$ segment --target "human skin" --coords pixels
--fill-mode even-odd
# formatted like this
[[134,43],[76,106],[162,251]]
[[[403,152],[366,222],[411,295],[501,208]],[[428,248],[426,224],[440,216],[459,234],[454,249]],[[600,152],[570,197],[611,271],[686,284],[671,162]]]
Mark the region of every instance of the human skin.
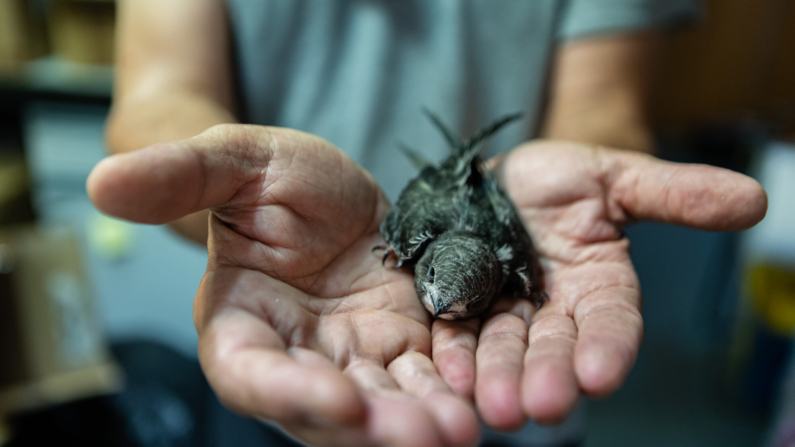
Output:
[[661,44],[661,36],[656,32],[635,32],[637,33],[612,35],[574,41],[564,44],[556,54],[552,69],[549,89],[550,101],[545,114],[540,136],[546,139],[565,140],[632,150],[653,154],[655,150],[648,124],[647,111]]
[[[159,142],[175,141],[192,137],[217,124],[236,122],[229,39],[223,0],[172,0],[165,2],[154,0],[124,0],[117,3],[116,50],[116,69],[112,109],[106,125],[106,142],[111,153],[131,152]],[[200,210],[195,213],[170,222],[171,227],[184,237],[206,245],[208,229],[208,210]]]
[[[237,122],[228,23],[223,0],[172,0],[168,2],[153,0],[120,0],[117,4],[116,73],[113,104],[107,124],[106,138],[110,152],[117,154],[141,149],[155,143],[181,140],[197,135],[213,125]],[[649,85],[659,44],[659,36],[653,32],[639,32],[572,41],[561,45],[554,58],[549,89],[549,102],[541,130],[542,138],[575,141],[653,153],[654,149],[646,121]],[[190,240],[206,245],[208,210],[202,210],[169,223],[173,229]]]
[[709,230],[742,230],[760,221],[766,210],[766,195],[755,180],[721,168],[663,162],[647,155],[565,142],[540,141],[520,146],[498,161],[503,185],[524,219],[540,253],[550,299],[538,312],[525,300],[500,300],[485,318],[458,322],[431,319],[416,297],[410,273],[383,268],[371,248],[382,241],[378,229],[390,206],[370,175],[325,140],[293,130],[256,126],[218,125],[196,137],[107,158],[96,167],[87,181],[90,198],[102,212],[137,222],[161,225],[202,209],[211,209],[208,266],[196,297],[194,317],[199,337],[199,358],[208,379],[223,403],[243,414],[275,421],[300,439],[321,445],[470,445],[478,440],[477,418],[468,398],[473,395],[480,415],[493,427],[516,429],[530,417],[550,423],[571,411],[581,393],[600,397],[618,389],[634,362],[642,339],[639,284],[620,228],[637,220],[654,220]]
[[487,318],[454,323],[431,322],[416,298],[408,274],[384,270],[368,250],[381,241],[376,229],[389,207],[372,178],[337,149],[315,137],[292,130],[239,125],[211,126],[235,121],[226,24],[222,1],[138,0],[120,2],[117,84],[107,137],[111,151],[120,155],[100,163],[89,178],[89,196],[102,211],[137,222],[171,225],[178,232],[209,247],[208,269],[195,300],[200,360],[211,385],[225,404],[243,414],[274,421],[301,439],[323,445],[468,445],[478,437],[473,402],[484,421],[497,428],[517,429],[530,417],[542,422],[557,422],[571,410],[581,394],[606,395],[618,388],[634,362],[642,335],[639,288],[619,228],[636,219],[650,219],[717,231],[749,227],[764,215],[765,197],[759,185],[747,177],[714,168],[671,164],[625,151],[596,148],[602,143],[643,151],[652,150],[643,112],[646,65],[635,62],[655,40],[646,34],[621,35],[565,44],[557,56],[543,136],[590,143],[536,142],[523,145],[496,161],[504,186],[518,206],[543,256],[550,301],[537,314],[526,302],[501,301]]

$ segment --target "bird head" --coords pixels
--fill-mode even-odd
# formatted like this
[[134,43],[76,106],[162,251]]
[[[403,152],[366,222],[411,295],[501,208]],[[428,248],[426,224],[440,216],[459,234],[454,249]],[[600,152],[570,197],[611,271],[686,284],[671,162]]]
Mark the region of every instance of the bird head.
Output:
[[449,320],[467,318],[478,315],[486,309],[502,286],[503,277],[499,262],[493,250],[480,239],[471,233],[458,231],[444,233],[429,245],[415,267],[415,288],[420,299],[425,307],[434,317]]

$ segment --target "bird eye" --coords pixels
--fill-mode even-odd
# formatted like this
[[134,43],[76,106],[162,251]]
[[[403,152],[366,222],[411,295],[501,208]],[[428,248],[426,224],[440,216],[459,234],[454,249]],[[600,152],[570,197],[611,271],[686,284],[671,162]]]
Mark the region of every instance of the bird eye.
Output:
[[431,267],[428,271],[428,277],[430,282],[434,282],[435,276],[435,271],[434,267]]

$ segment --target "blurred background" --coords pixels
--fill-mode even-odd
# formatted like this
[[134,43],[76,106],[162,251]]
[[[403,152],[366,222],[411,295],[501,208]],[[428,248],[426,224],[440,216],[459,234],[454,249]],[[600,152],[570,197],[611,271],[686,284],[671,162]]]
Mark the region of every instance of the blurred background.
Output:
[[[224,411],[210,393],[197,364],[191,302],[206,264],[206,249],[179,238],[164,227],[134,225],[100,215],[89,203],[84,184],[90,170],[105,154],[103,128],[111,97],[115,2],[109,0],[0,0],[0,445],[43,445],[48,436],[93,445],[169,446],[194,445],[240,445],[249,428]],[[763,182],[771,201],[767,219],[748,233],[709,233],[661,225],[641,224],[629,229],[633,258],[644,289],[645,344],[625,387],[609,399],[584,403],[585,446],[795,446],[795,367],[790,366],[795,313],[795,2],[790,0],[711,0],[704,2],[702,18],[668,35],[656,86],[653,121],[662,158],[712,164],[747,173]]]

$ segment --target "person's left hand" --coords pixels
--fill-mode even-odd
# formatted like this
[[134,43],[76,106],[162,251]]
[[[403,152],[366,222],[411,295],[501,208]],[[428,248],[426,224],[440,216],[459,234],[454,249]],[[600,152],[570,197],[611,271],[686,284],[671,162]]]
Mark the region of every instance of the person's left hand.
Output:
[[643,335],[640,285],[629,256],[629,242],[623,235],[622,226],[637,220],[651,220],[715,231],[728,231],[748,228],[763,219],[767,205],[766,194],[757,182],[743,175],[715,167],[664,162],[647,155],[564,142],[541,141],[522,145],[500,160],[493,160],[503,185],[517,207],[534,240],[544,269],[546,290],[550,299],[538,311],[528,300],[499,300],[482,320],[452,321],[436,320],[433,325],[433,359],[442,376],[460,395],[474,396],[481,416],[491,426],[500,429],[518,429],[529,417],[543,423],[558,422],[574,408],[581,393],[593,396],[607,396],[621,385],[635,361]]

